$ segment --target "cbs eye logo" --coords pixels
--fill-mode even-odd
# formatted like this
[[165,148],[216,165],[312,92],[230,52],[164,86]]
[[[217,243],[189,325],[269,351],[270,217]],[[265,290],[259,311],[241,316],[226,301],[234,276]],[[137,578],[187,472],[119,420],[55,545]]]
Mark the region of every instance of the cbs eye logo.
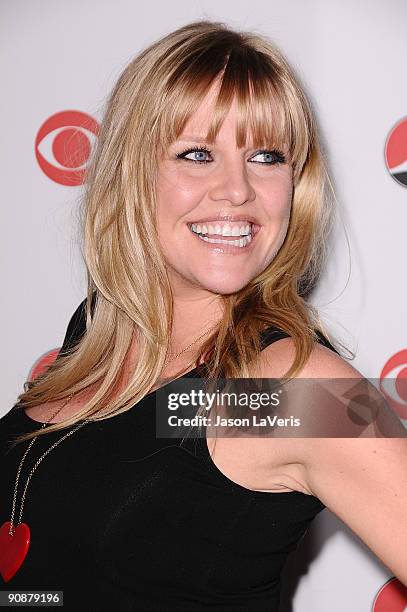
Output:
[[407,117],[404,117],[393,126],[387,138],[385,145],[385,162],[390,175],[401,185],[405,187],[407,186]]
[[372,612],[404,612],[407,608],[407,589],[403,584],[393,577],[381,587],[374,600],[372,608]]
[[39,129],[35,141],[35,153],[39,166],[47,177],[59,184],[69,186],[77,186],[83,184],[88,162],[99,133],[99,123],[88,114],[73,110],[68,110],[57,113],[48,118]]
[[384,366],[380,375],[380,389],[384,394],[390,406],[399,417],[403,420],[407,419],[407,349],[404,349],[390,357]]

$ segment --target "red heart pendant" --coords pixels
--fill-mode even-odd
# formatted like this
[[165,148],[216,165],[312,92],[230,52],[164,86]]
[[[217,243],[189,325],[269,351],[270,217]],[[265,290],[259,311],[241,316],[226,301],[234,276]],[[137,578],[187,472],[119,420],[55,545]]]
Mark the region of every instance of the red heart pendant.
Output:
[[0,572],[5,582],[8,582],[15,574],[21,566],[27,554],[30,542],[30,529],[26,523],[21,523],[13,530],[13,535],[9,535],[11,522],[9,521],[3,524],[0,529]]

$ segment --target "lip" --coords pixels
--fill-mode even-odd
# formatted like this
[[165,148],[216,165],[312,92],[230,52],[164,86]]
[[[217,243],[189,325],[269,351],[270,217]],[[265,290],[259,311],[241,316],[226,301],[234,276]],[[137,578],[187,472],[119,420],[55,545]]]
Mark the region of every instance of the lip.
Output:
[[192,224],[196,224],[200,223],[221,221],[225,222],[232,221],[247,221],[251,223],[258,229],[262,226],[261,225],[258,220],[258,219],[251,215],[240,214],[236,215],[230,214],[222,215],[220,214],[216,215],[207,216],[207,217],[191,221],[187,223],[190,228]]

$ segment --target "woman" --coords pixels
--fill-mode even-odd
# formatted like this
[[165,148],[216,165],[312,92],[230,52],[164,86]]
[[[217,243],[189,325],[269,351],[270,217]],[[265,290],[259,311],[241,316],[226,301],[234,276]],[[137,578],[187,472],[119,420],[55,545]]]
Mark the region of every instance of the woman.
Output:
[[[156,436],[155,402],[170,380],[191,378],[336,379],[361,381],[364,377],[344,359],[324,335],[317,313],[305,299],[320,270],[333,204],[312,111],[292,70],[274,45],[256,34],[236,32],[221,24],[202,20],[182,27],[143,50],[122,73],[110,97],[88,179],[83,208],[83,252],[88,275],[88,296],[72,318],[60,355],[48,371],[29,384],[11,411],[1,421],[3,458],[2,491],[4,521],[2,574],[8,589],[63,590],[65,609],[122,610],[278,610],[281,569],[316,515],[326,507],[340,517],[403,582],[407,583],[407,520],[405,516],[407,449],[404,437],[363,439],[237,435],[175,439]],[[35,460],[43,456],[38,465],[22,492]],[[35,440],[26,457],[27,440]]]

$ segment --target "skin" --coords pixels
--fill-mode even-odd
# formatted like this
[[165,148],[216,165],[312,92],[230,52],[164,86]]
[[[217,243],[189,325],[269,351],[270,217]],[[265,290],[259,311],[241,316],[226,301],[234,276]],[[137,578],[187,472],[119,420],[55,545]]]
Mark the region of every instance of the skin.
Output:
[[[234,99],[213,146],[193,136],[205,135],[212,116],[212,108],[218,85],[216,81],[191,118],[177,141],[171,144],[163,159],[159,161],[157,183],[157,228],[161,246],[166,261],[174,296],[175,322],[172,341],[172,351],[180,350],[221,316],[219,294],[229,294],[240,290],[269,265],[280,248],[286,236],[290,215],[293,189],[292,182],[292,166],[288,163],[275,163],[276,158],[258,154],[250,141],[243,148],[237,148],[235,140],[236,103]],[[187,223],[218,214],[246,214],[254,215],[261,226],[254,249],[238,256],[207,250],[188,228]],[[183,160],[176,157],[186,149],[205,144],[211,153],[189,153]],[[193,159],[206,159],[209,163],[204,164],[194,163]]]

